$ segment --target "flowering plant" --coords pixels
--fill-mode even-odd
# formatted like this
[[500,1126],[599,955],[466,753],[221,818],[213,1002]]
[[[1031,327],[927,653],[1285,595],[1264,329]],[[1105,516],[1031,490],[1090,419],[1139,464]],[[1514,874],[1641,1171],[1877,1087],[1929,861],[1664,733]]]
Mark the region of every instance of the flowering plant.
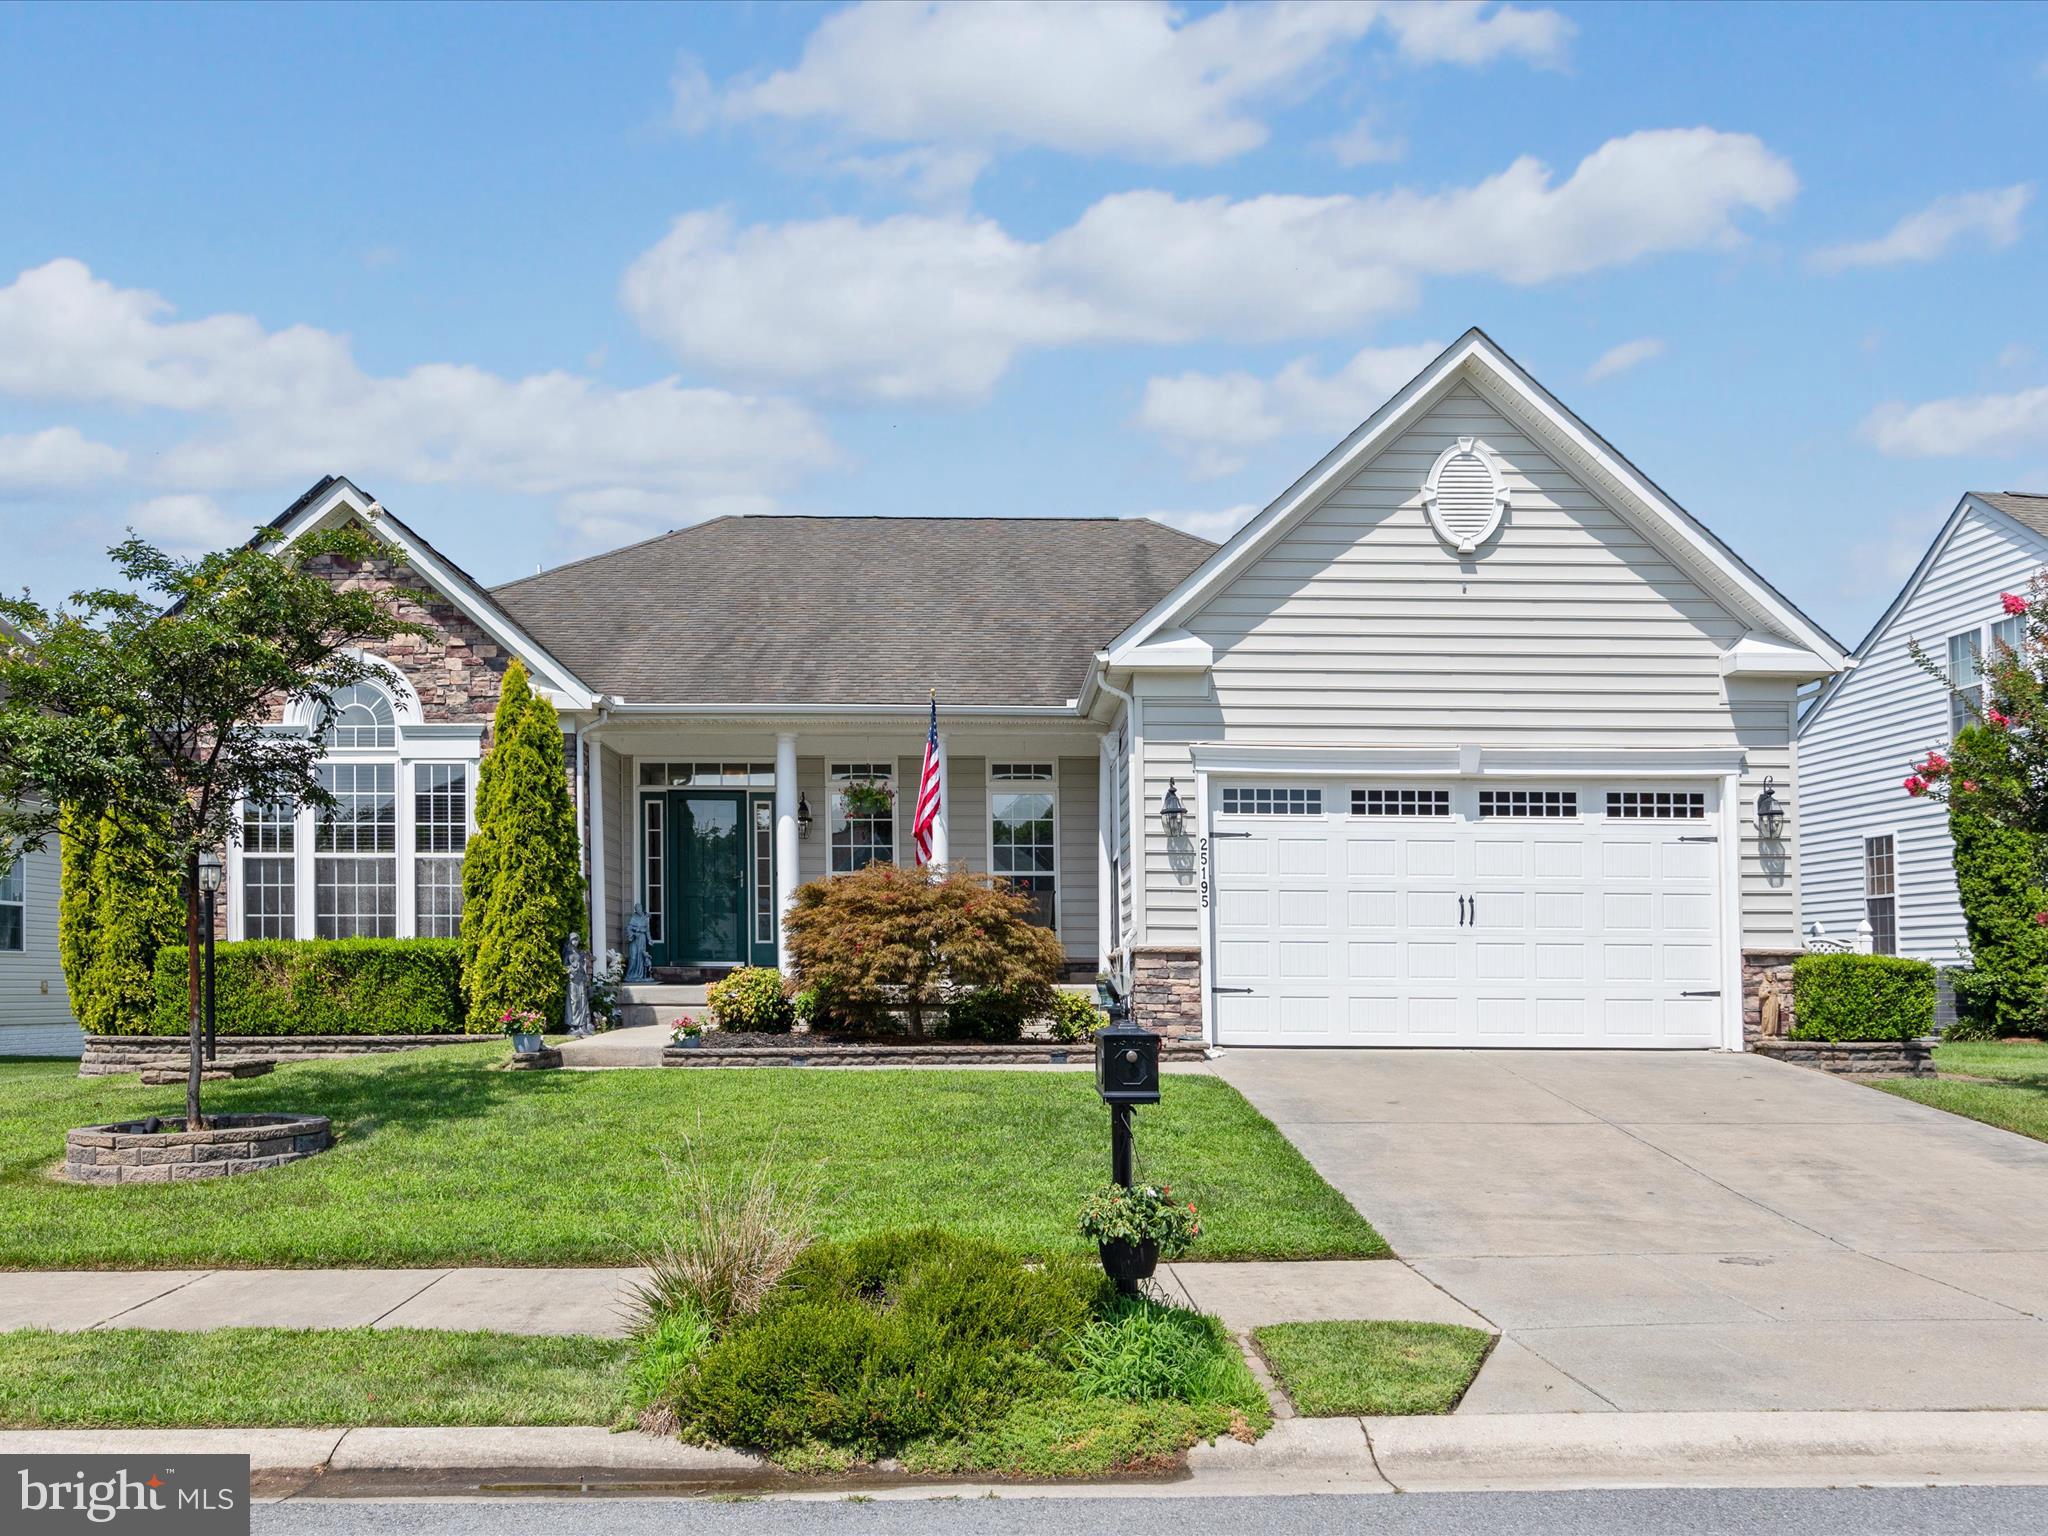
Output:
[[1155,1242],[1163,1255],[1171,1257],[1185,1251],[1202,1231],[1194,1202],[1174,1199],[1170,1186],[1121,1186],[1110,1184],[1095,1190],[1083,1203],[1079,1217],[1079,1232],[1100,1244],[1119,1240],[1135,1244]]
[[841,794],[846,813],[849,817],[877,818],[889,815],[893,808],[893,789],[884,781],[873,779],[856,779],[844,785]]
[[545,1025],[542,1017],[537,1011],[530,1009],[508,1009],[501,1016],[499,1022],[502,1031],[506,1034],[540,1034],[544,1032]]
[[1963,726],[1943,749],[1930,750],[1911,764],[1902,786],[1909,796],[1968,806],[1994,824],[2040,837],[2048,834],[2048,733],[2037,728],[2048,719],[2048,572],[2022,593],[1999,592],[1998,605],[2006,618],[2019,621],[2015,640],[1997,639],[1975,659],[1972,676],[1953,675],[1945,660],[1928,656],[1916,643],[1909,647],[1916,662],[1963,703]]
[[671,1043],[679,1044],[688,1038],[699,1038],[703,1033],[703,1026],[690,1015],[685,1014],[679,1018],[672,1030]]

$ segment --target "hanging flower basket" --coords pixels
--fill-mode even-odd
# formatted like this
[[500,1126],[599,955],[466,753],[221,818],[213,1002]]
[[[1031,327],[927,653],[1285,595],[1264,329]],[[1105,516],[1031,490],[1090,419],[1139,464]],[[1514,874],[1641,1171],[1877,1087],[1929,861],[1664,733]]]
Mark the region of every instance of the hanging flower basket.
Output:
[[841,792],[846,814],[854,818],[879,818],[889,816],[893,810],[894,792],[888,784],[875,780],[855,780],[846,784]]

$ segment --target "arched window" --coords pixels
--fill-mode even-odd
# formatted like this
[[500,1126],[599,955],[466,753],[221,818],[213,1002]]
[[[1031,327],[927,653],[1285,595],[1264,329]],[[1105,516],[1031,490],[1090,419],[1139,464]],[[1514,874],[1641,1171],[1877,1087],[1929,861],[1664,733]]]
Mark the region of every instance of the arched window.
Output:
[[324,738],[330,748],[347,750],[388,749],[395,745],[394,713],[389,695],[375,684],[361,682],[336,691],[332,696],[333,719]]

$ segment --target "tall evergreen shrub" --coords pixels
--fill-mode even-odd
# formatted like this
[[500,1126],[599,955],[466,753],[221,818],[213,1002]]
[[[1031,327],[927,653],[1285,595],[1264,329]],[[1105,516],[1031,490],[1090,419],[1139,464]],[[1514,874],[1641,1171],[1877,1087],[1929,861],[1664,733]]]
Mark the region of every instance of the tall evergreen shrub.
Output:
[[74,1014],[87,1032],[109,1034],[141,1030],[154,1008],[154,967],[159,950],[183,946],[185,913],[180,880],[164,833],[121,825],[110,816],[91,822],[66,811],[60,827],[59,951]]
[[524,668],[515,661],[504,676],[491,747],[481,765],[477,805],[478,831],[465,853],[462,936],[469,1030],[480,1033],[496,1032],[505,1011],[530,1008],[542,1014],[552,1029],[561,1027],[567,994],[561,951],[565,938],[581,929],[585,910],[574,806],[570,794],[559,718],[551,702],[532,693]]
[[[1957,890],[1965,919],[1971,956],[1969,969],[1952,973],[1959,1020],[1950,1033],[1959,1038],[1986,1038],[2039,1032],[2048,1022],[2048,926],[2035,918],[2048,909],[2048,891],[2042,887],[2042,841],[2028,829],[2002,822],[1986,812],[1984,796],[1966,793],[1949,799],[1949,817]],[[1999,771],[1998,740],[1986,726],[1966,726],[1954,748],[1957,761],[1989,776]]]

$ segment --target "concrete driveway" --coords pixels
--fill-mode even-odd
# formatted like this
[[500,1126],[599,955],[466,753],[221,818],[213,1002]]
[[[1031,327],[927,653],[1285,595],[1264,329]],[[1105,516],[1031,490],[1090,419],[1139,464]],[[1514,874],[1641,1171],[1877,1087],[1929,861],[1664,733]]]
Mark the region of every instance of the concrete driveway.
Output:
[[1234,1050],[1213,1063],[1381,1230],[1406,1263],[1504,1334],[1460,1412],[2048,1408],[2048,1146],[1800,1068],[1724,1053]]

